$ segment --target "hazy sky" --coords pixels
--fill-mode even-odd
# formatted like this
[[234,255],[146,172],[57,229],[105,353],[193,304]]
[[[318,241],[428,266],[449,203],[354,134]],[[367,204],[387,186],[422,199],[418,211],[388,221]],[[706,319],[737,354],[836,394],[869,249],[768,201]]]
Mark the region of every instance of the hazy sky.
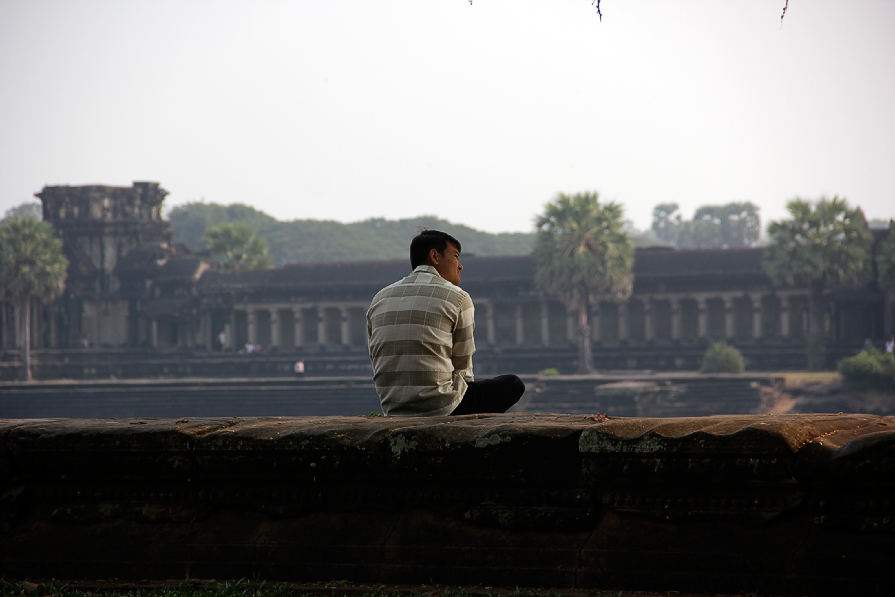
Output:
[[868,218],[895,218],[895,0],[792,0],[781,26],[782,0],[602,0],[602,23],[589,0],[335,0],[320,1],[0,0],[0,212],[31,199],[44,185],[129,184],[135,180],[159,181],[169,192],[167,208],[188,202],[247,203],[282,220],[302,218],[356,221],[374,217],[397,219],[429,214],[489,231],[531,231],[534,216],[559,192],[598,191],[603,199],[621,202],[637,227],[648,228],[656,203],[677,202],[688,219],[698,206],[750,199],[761,206],[762,223],[784,217],[786,200],[837,194],[862,207]]

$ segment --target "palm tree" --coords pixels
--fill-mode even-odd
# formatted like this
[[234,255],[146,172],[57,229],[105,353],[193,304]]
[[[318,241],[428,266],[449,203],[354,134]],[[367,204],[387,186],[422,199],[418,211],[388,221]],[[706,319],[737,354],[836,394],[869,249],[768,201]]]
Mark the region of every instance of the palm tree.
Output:
[[626,298],[631,293],[634,244],[624,230],[623,211],[621,205],[611,202],[600,205],[597,192],[569,195],[561,194],[546,205],[544,213],[536,219],[536,239],[533,254],[537,265],[535,282],[539,288],[556,297],[569,308],[576,310],[578,323],[578,361],[580,373],[592,373],[592,351],[588,318],[591,303],[599,297],[614,298]]
[[11,217],[0,222],[0,288],[11,297],[16,308],[24,381],[32,380],[30,355],[31,345],[31,312],[34,305],[49,302],[63,291],[68,261],[62,253],[62,243],[49,223],[30,217]]
[[225,269],[265,269],[273,267],[268,255],[268,243],[256,234],[252,227],[245,223],[236,223],[223,223],[210,228],[202,235],[202,240],[208,248],[208,253],[221,259]]
[[824,365],[825,305],[825,293],[832,288],[848,282],[857,284],[868,279],[871,273],[870,258],[872,239],[863,213],[859,207],[851,208],[845,199],[833,199],[822,198],[812,207],[811,202],[797,198],[786,204],[792,219],[771,223],[768,228],[770,241],[764,254],[764,268],[775,282],[807,288],[809,292],[809,328],[807,354],[809,369],[818,370]]

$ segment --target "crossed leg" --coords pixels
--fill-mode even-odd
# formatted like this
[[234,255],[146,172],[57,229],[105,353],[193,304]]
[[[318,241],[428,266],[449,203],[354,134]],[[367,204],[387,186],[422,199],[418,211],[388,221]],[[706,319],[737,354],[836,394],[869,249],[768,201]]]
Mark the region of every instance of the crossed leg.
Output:
[[516,404],[525,391],[525,385],[517,375],[501,375],[493,378],[470,382],[462,400],[450,415],[459,415],[489,413],[503,413]]

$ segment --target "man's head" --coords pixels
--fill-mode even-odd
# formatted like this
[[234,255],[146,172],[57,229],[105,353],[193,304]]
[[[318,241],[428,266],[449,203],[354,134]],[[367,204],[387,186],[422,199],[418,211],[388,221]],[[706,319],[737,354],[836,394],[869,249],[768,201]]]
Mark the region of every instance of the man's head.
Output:
[[421,265],[432,265],[442,277],[456,285],[460,284],[460,272],[463,268],[459,261],[461,247],[460,242],[447,233],[435,230],[423,230],[411,242],[410,249],[411,265],[414,269]]

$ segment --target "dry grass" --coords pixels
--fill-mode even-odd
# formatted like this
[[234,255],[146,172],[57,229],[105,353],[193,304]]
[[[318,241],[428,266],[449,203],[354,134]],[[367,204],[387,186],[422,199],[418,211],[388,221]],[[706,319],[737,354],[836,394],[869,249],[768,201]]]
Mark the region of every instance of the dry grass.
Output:
[[811,383],[839,383],[843,380],[837,371],[820,371],[816,372],[802,371],[783,371],[779,372],[768,373],[770,376],[783,377],[787,387],[791,387]]

